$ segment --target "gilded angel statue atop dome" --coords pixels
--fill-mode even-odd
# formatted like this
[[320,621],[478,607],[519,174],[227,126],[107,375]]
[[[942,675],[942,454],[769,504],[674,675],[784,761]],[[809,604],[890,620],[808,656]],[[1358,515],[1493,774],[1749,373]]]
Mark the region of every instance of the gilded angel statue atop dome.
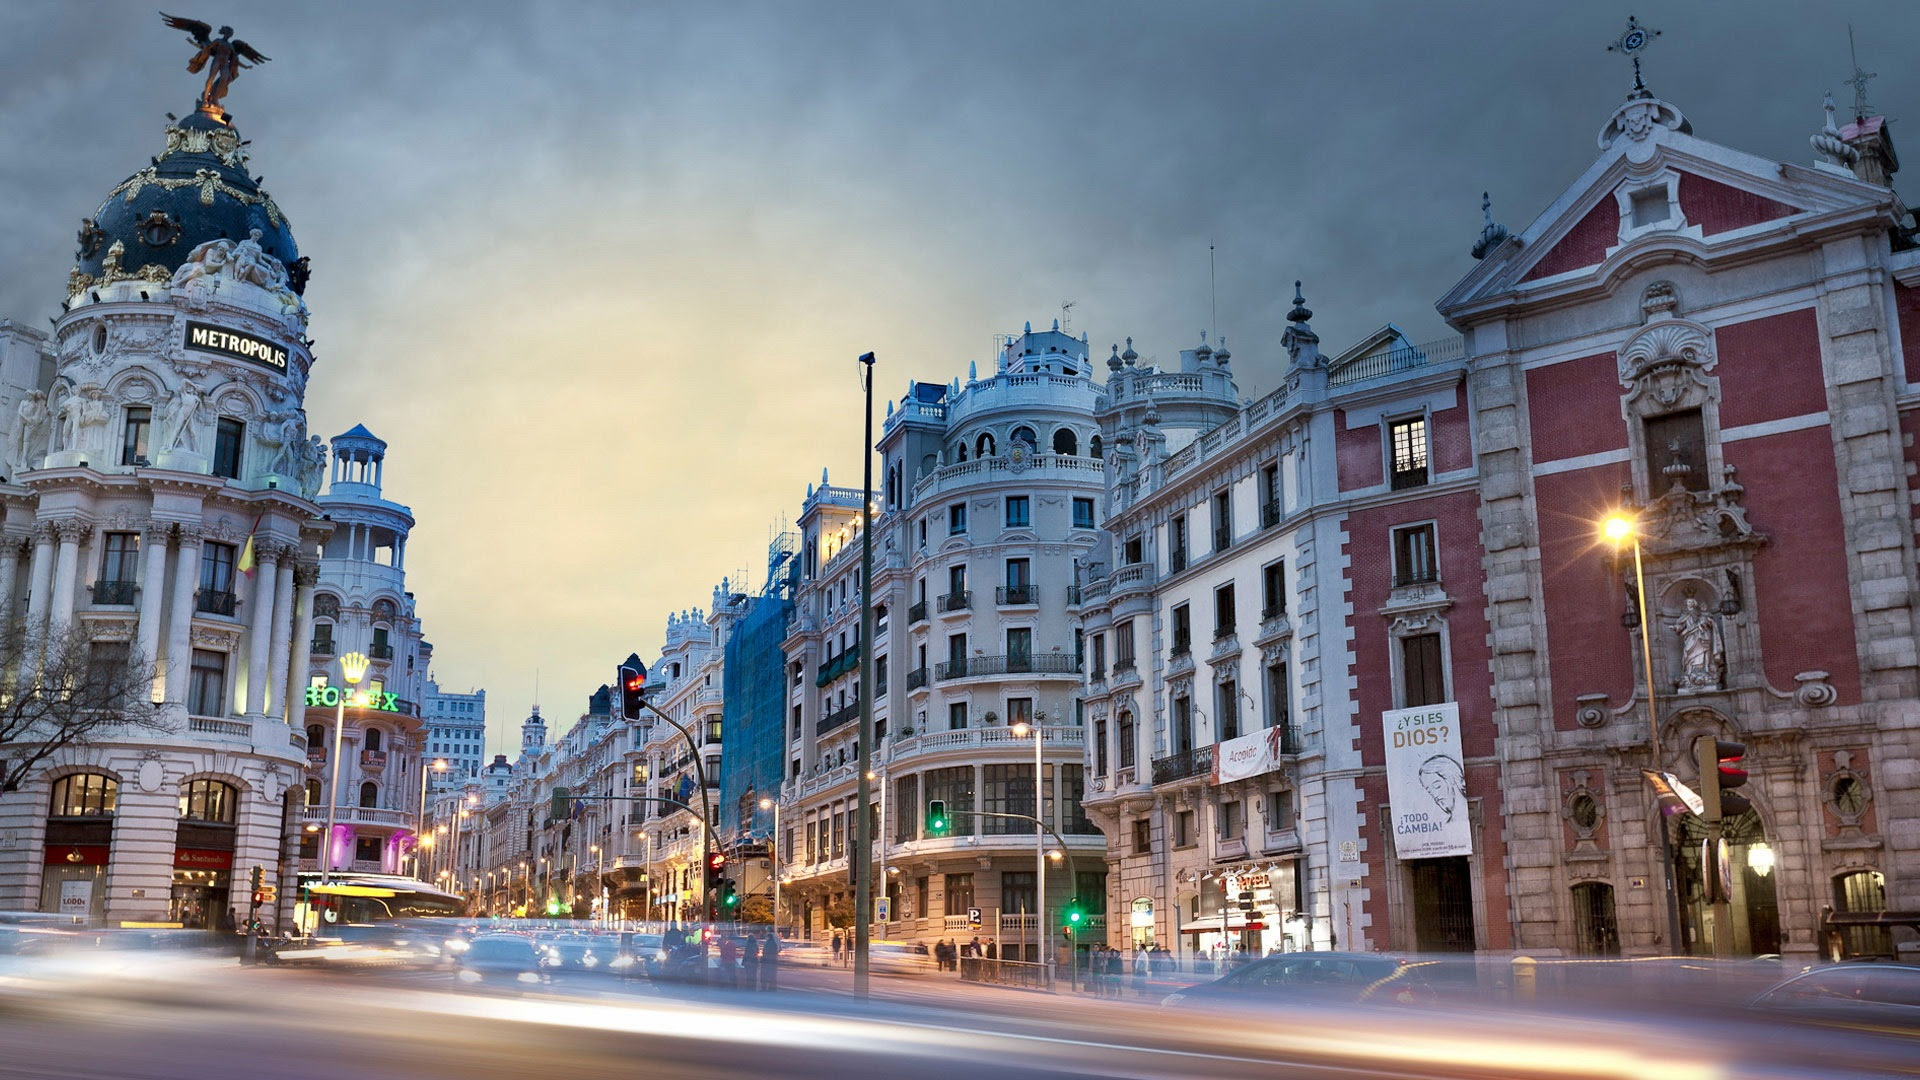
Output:
[[206,69],[207,79],[199,101],[200,107],[218,117],[224,113],[218,103],[225,97],[231,84],[241,70],[266,62],[270,59],[243,41],[232,38],[233,30],[228,26],[221,26],[215,38],[211,24],[202,21],[169,15],[161,11],[163,21],[168,27],[187,32],[199,50],[188,64],[188,72],[196,74]]

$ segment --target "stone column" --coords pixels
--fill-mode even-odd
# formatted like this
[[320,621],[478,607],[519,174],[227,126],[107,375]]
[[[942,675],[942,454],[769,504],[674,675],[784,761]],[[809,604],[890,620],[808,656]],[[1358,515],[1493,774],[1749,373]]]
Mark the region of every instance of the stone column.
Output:
[[247,635],[248,679],[243,714],[250,716],[264,714],[267,705],[270,656],[269,648],[276,618],[275,601],[278,592],[279,554],[277,547],[261,545],[256,550],[257,562],[250,600],[253,609]]
[[167,557],[172,531],[172,523],[152,521],[143,529],[141,539],[145,564],[141,589],[136,638],[140,661],[153,667],[155,687],[154,700],[164,700],[164,683],[158,664],[160,657],[160,632],[164,600]]
[[167,635],[165,686],[167,701],[184,704],[187,700],[187,679],[190,668],[191,630],[199,578],[204,529],[198,524],[180,524],[179,528],[173,592]]
[[51,522],[36,522],[33,535],[34,547],[30,569],[29,602],[25,632],[30,637],[38,637],[44,633],[53,573],[55,533]]
[[18,575],[18,565],[22,547],[28,537],[18,533],[10,531],[0,535],[0,634],[11,629],[16,598],[15,591]]
[[319,572],[317,564],[310,561],[292,563],[293,581],[297,588],[293,609],[294,618],[290,648],[279,652],[288,666],[283,701],[286,720],[291,726],[302,727],[304,716],[304,690],[309,674],[309,661],[314,621],[314,594]]
[[284,545],[279,552],[279,568],[274,605],[275,613],[270,640],[270,669],[268,675],[269,700],[264,709],[265,714],[288,717],[287,703],[293,696],[288,684],[289,650],[294,618],[294,587],[299,549],[292,545]]
[[58,543],[57,556],[53,575],[47,635],[49,645],[61,640],[71,622],[75,602],[80,540],[87,530],[85,525],[78,520],[68,519],[54,522]]

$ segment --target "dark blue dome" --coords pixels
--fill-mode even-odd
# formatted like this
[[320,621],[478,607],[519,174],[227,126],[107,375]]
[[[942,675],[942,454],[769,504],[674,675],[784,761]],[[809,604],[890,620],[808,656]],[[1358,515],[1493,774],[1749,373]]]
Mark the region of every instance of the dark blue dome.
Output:
[[[167,149],[153,164],[129,177],[109,193],[82,232],[77,258],[79,272],[97,279],[114,242],[122,244],[121,271],[132,274],[154,264],[172,274],[200,243],[224,238],[239,242],[258,228],[262,248],[292,270],[299,255],[285,217],[267,193],[248,172],[240,136],[230,124],[198,111],[166,128]],[[304,285],[304,276],[296,272],[293,277]]]

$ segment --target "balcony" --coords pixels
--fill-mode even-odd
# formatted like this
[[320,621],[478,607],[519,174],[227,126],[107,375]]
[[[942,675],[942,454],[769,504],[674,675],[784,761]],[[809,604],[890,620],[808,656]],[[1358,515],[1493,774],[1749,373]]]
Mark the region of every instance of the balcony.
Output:
[[1171,642],[1170,657],[1177,658],[1190,654],[1191,650],[1190,636],[1186,634],[1176,634]]
[[816,686],[823,687],[834,680],[849,672],[857,670],[860,664],[861,654],[860,645],[854,645],[837,655],[830,658],[817,669]]
[[[1017,736],[1005,725],[954,730],[938,730],[901,738],[893,743],[889,760],[896,763],[914,755],[947,751],[970,751],[995,750],[1016,752],[1030,763],[1032,752],[1031,736]],[[1084,748],[1086,728],[1068,725],[1041,727],[1044,748]]]
[[195,608],[197,612],[226,616],[233,616],[237,603],[236,595],[230,591],[203,589],[196,590],[195,599]]
[[332,637],[328,636],[323,638],[319,637],[314,638],[310,644],[310,653],[313,655],[334,656],[336,646]]
[[1052,653],[1048,654],[1013,654],[955,659],[939,664],[936,671],[936,678],[945,679],[1014,674],[1055,674],[1070,675],[1079,673],[1077,658],[1070,654]]
[[996,589],[996,604],[1003,606],[1034,605],[1038,604],[1038,589],[1030,584],[1002,586]]
[[1393,469],[1390,480],[1390,489],[1398,491],[1427,485],[1429,481],[1428,467],[1424,463],[1416,466]]
[[360,763],[362,771],[375,773],[383,771],[387,763],[387,752],[378,750],[362,750],[360,757]]
[[[359,826],[369,825],[412,829],[417,822],[417,812],[406,810],[341,805],[336,807],[334,815],[336,824]],[[327,818],[327,808],[323,803],[305,807],[301,814],[305,822],[324,825]]]
[[137,584],[132,581],[111,581],[101,580],[94,583],[92,587],[92,600],[95,605],[103,605],[132,606],[135,602]]
[[1396,570],[1394,577],[1394,588],[1404,588],[1419,585],[1436,584],[1439,580],[1438,567],[1430,564],[1423,566],[1404,567]]
[[1205,774],[1210,775],[1213,767],[1213,745],[1192,748],[1152,761],[1153,784],[1158,785],[1188,779]]
[[908,620],[910,624],[926,621],[928,617],[928,608],[926,600],[919,600],[910,605],[907,612]]
[[937,603],[938,612],[944,613],[967,610],[971,609],[971,590],[962,590],[939,596]]
[[1069,606],[1078,606],[1084,601],[1084,594],[1081,586],[1076,585],[1067,587],[1066,601]]
[[1169,558],[1170,573],[1178,573],[1184,570],[1188,564],[1188,555],[1184,549],[1176,549],[1170,553]]
[[910,691],[924,688],[928,685],[929,673],[927,667],[920,667],[909,672],[907,676],[906,688]]
[[858,718],[860,711],[860,703],[856,701],[821,718],[816,727],[816,735],[824,735]]
[[327,746],[323,743],[316,745],[307,745],[306,750],[306,756],[310,765],[317,767],[324,765],[328,755]]
[[395,654],[392,644],[376,642],[368,647],[368,656],[375,660],[391,660]]

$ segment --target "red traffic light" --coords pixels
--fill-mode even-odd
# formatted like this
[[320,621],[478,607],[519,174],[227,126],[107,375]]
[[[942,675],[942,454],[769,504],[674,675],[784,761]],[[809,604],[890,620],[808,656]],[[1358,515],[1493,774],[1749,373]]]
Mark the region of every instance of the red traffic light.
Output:
[[715,851],[709,856],[708,863],[709,868],[716,871],[723,869],[727,862],[727,856],[722,852]]
[[1252,931],[1262,931],[1266,929],[1264,921],[1256,920],[1246,923],[1246,929]]

